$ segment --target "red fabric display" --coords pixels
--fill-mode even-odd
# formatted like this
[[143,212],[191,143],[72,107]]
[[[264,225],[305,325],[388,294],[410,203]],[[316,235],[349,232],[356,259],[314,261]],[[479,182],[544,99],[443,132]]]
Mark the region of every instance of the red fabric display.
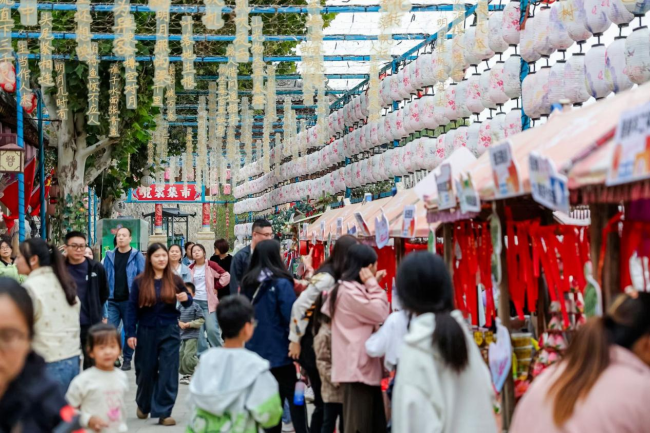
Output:
[[427,251],[428,247],[429,246],[425,243],[411,243],[406,241],[404,244],[405,255],[407,255],[413,252],[420,251]]

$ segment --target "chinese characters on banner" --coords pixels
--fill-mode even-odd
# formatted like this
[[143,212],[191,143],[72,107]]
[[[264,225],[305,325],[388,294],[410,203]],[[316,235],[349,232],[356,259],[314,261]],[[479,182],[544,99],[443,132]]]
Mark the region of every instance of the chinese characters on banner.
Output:
[[628,111],[622,114],[616,132],[613,154],[607,176],[606,185],[611,186],[635,181],[650,178],[650,103],[636,109]]
[[503,198],[517,196],[523,194],[523,188],[519,174],[518,166],[513,156],[512,143],[508,140],[500,144],[489,147],[489,153],[496,193],[496,198]]
[[560,211],[568,214],[570,210],[568,185],[566,176],[558,174],[554,164],[548,157],[541,156],[535,152],[531,152],[529,159],[531,191],[534,200],[550,209]]
[[192,184],[185,185],[183,184],[173,184],[155,185],[143,186],[131,190],[132,200],[139,201],[201,201],[202,191],[196,189],[196,185]]

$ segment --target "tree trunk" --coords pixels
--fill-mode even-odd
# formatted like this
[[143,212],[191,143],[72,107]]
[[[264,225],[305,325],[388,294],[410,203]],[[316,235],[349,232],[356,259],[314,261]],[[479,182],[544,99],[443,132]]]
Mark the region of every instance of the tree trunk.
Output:
[[100,218],[111,218],[111,217],[113,213],[113,206],[115,202],[115,197],[111,196],[107,197],[102,197],[101,199],[100,212]]

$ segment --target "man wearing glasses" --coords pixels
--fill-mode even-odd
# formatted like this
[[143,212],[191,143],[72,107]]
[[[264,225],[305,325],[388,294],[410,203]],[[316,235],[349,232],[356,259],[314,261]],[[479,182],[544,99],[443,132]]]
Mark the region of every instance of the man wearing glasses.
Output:
[[84,357],[83,362],[84,370],[92,366],[92,362],[86,351],[86,342],[89,328],[93,325],[101,322],[103,318],[103,307],[109,296],[109,292],[105,270],[102,264],[86,257],[85,252],[87,247],[85,235],[77,230],[66,233],[65,240],[66,262],[68,272],[74,281],[77,289],[77,293],[81,306],[80,316],[81,334],[81,345]]
[[231,278],[230,283],[231,293],[237,293],[239,290],[240,282],[243,278],[245,273],[248,268],[251,254],[257,244],[262,241],[272,239],[274,236],[271,223],[265,219],[257,219],[252,226],[252,240],[249,246],[243,248],[235,254],[232,261],[230,273]]

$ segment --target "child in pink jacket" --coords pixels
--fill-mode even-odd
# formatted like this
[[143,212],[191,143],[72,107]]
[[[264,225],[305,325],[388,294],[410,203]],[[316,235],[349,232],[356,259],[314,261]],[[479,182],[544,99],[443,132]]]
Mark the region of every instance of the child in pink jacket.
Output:
[[374,331],[389,315],[389,305],[385,291],[379,285],[377,281],[385,275],[385,271],[377,271],[377,254],[372,248],[361,244],[350,247],[341,280],[329,296],[329,302],[324,305],[323,311],[332,318],[332,382],[341,384],[343,388],[343,415],[345,431],[359,433],[382,433],[386,431],[386,421],[383,399],[380,384],[383,372],[381,359],[369,357],[365,349],[365,343]]

